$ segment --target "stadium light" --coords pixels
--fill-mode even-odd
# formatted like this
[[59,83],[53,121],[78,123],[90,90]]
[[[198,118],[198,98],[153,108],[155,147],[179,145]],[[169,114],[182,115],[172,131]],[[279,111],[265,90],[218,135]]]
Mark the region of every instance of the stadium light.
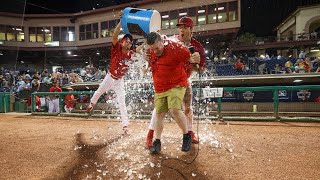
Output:
[[292,82],[296,83],[301,82],[304,80],[298,79],[297,79]]

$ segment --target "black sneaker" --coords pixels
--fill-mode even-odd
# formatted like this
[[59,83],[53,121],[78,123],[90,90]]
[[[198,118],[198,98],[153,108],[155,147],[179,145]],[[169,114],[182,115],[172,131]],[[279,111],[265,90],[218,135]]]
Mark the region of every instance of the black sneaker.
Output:
[[153,145],[150,149],[150,153],[152,154],[156,154],[160,153],[161,149],[161,143],[160,139],[156,139],[153,143]]
[[192,143],[192,138],[190,133],[186,133],[188,134],[183,134],[183,142],[181,150],[186,152],[190,150]]

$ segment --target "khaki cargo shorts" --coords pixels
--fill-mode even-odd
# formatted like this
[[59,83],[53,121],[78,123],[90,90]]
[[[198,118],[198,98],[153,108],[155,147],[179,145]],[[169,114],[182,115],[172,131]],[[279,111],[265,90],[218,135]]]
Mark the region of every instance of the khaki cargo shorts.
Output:
[[157,113],[166,112],[168,112],[169,109],[181,109],[183,100],[186,90],[186,89],[187,88],[178,86],[173,88],[165,92],[159,93],[155,93],[154,101],[156,110]]

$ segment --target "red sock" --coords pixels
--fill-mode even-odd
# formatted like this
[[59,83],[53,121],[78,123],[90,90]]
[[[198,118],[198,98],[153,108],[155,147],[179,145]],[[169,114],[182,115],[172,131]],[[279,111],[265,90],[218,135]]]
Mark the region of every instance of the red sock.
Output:
[[153,137],[154,130],[150,129],[149,129],[147,137]]

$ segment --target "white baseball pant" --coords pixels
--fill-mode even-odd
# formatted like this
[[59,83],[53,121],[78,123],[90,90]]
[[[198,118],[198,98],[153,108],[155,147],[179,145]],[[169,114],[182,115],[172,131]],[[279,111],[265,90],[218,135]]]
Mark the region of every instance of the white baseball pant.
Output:
[[108,73],[103,80],[99,86],[99,87],[95,92],[91,99],[91,103],[94,104],[96,104],[101,95],[106,92],[110,90],[114,90],[116,94],[119,107],[121,115],[122,125],[124,126],[128,126],[129,122],[129,121],[126,104],[125,103],[125,97],[124,82],[123,78],[116,80],[111,77],[110,73]]
[[59,112],[59,98],[54,99],[50,100],[48,104],[49,106],[49,108],[48,112],[51,113]]

